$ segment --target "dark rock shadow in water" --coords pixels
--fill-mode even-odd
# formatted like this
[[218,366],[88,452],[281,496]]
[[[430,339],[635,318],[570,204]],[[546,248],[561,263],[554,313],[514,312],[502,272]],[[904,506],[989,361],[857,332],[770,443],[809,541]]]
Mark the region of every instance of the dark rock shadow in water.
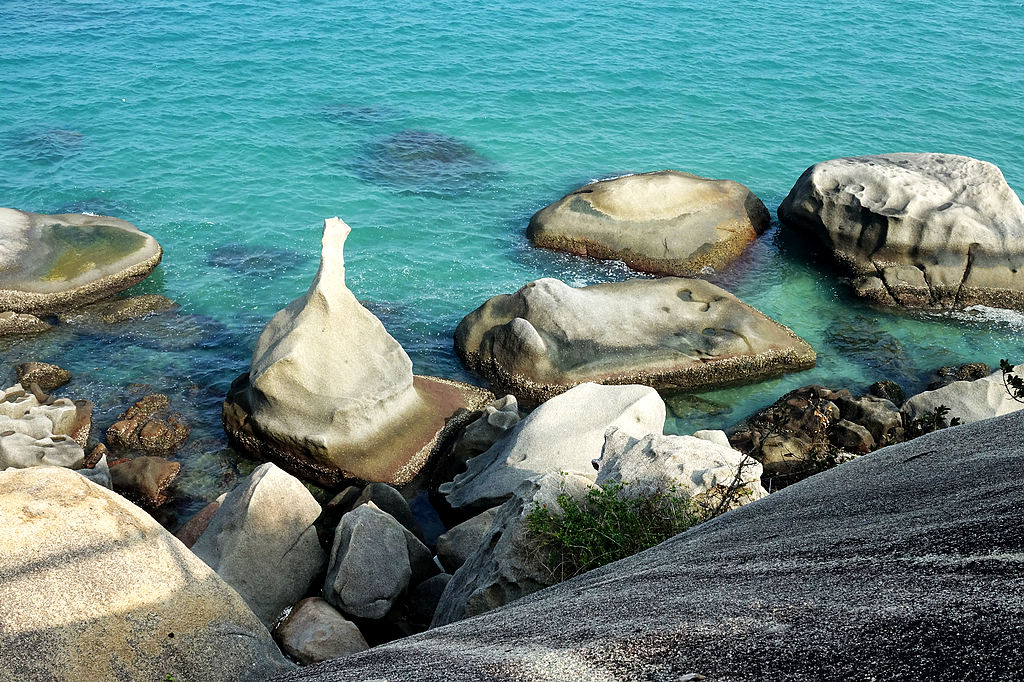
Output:
[[54,214],[89,214],[103,216],[110,216],[133,222],[135,213],[126,202],[102,196],[91,196],[61,204],[50,211]]
[[903,386],[914,385],[919,382],[918,376],[921,372],[899,340],[883,329],[878,320],[860,314],[844,318],[836,318],[825,332],[825,341],[838,357],[842,358],[846,361],[863,367],[874,380],[890,379]]
[[73,130],[61,128],[50,128],[15,132],[6,139],[3,145],[8,153],[15,158],[26,161],[41,163],[55,163],[74,156],[82,150],[84,137],[81,133]]
[[276,274],[293,273],[310,266],[311,262],[308,255],[295,250],[273,247],[264,247],[235,242],[216,247],[208,253],[205,260],[206,264],[215,267],[227,269],[246,275],[255,275],[270,276]]
[[345,126],[373,126],[397,122],[404,118],[404,114],[400,110],[385,106],[371,105],[362,105],[347,103],[341,103],[327,106],[323,111],[323,116],[334,123]]
[[444,197],[455,197],[487,189],[497,180],[498,170],[495,163],[478,153],[468,144],[455,138],[436,133],[416,130],[406,130],[368,142],[353,163],[352,170],[358,178],[366,182],[404,193]]

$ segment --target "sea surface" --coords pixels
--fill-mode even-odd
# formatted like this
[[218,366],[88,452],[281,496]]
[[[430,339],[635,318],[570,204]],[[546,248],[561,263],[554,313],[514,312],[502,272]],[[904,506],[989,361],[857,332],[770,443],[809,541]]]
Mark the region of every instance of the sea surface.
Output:
[[[261,2],[4,0],[0,5],[0,205],[42,213],[87,212],[122,217],[157,238],[166,250],[162,265],[136,292],[167,295],[183,307],[179,313],[110,328],[64,328],[38,337],[0,339],[1,372],[26,359],[58,362],[76,375],[64,394],[97,402],[96,424],[104,428],[136,397],[153,390],[166,392],[193,427],[193,437],[177,457],[184,464],[179,501],[165,513],[170,526],[227,488],[252,466],[228,448],[219,423],[220,402],[231,381],[247,368],[254,340],[271,315],[305,290],[317,267],[322,219],[338,214],[354,228],[345,249],[349,285],[410,353],[416,372],[472,381],[451,348],[457,321],[490,297],[548,275],[578,286],[636,276],[623,266],[533,249],[523,235],[531,213],[586,182],[603,177],[669,168],[745,183],[774,211],[804,169],[815,162],[842,156],[902,151],[956,152],[994,162],[1019,195],[1024,188],[1024,6],[1020,0],[923,2],[787,1],[576,3],[389,2]],[[917,391],[928,373],[941,365],[1024,357],[1024,316],[986,308],[949,315],[888,313],[851,300],[841,284],[774,225],[736,266],[710,277],[808,340],[819,354],[817,369],[754,385],[671,399],[670,433],[728,426],[795,387],[812,382],[857,390],[886,377]]]

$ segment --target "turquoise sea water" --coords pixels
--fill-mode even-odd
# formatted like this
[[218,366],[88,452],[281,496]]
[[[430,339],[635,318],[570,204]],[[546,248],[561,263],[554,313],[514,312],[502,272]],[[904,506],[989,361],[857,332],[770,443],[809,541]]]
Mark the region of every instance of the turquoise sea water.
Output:
[[[178,457],[185,463],[181,515],[222,491],[238,473],[237,457],[227,448],[219,423],[219,403],[232,379],[247,368],[251,346],[267,318],[306,288],[317,266],[321,219],[338,214],[354,228],[346,247],[348,283],[410,353],[417,372],[470,380],[451,349],[451,334],[461,317],[490,297],[546,275],[578,285],[630,277],[625,267],[532,249],[523,234],[531,213],[592,178],[668,168],[744,182],[774,211],[801,172],[816,160],[893,151],[938,151],[970,155],[996,163],[1018,194],[1024,189],[1024,2],[754,2],[518,3],[509,7],[477,2],[310,3],[201,2],[61,2],[6,0],[0,5],[0,205],[45,213],[85,211],[123,217],[159,239],[165,261],[139,291],[166,294],[183,305],[182,314],[106,330],[60,330],[40,337],[0,340],[4,369],[29,358],[58,362],[77,374],[67,393],[97,401],[97,423],[105,426],[146,386],[167,392],[194,426],[194,437]],[[889,377],[914,390],[925,373],[943,364],[1024,356],[1024,317],[985,310],[951,316],[908,316],[881,312],[848,299],[842,287],[773,229],[741,262],[713,279],[806,338],[820,354],[817,369],[761,384],[703,395],[718,406],[668,422],[669,431],[728,426],[789,389],[812,382],[855,388]]]

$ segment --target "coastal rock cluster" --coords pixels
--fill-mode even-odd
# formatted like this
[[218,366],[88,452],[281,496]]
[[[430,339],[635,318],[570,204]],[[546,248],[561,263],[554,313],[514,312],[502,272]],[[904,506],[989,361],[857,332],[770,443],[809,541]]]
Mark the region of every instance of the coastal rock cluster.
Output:
[[[59,366],[30,361],[16,368],[19,383],[0,392],[0,541],[0,565],[0,651],[0,678],[209,679],[298,679],[293,667],[351,655],[356,667],[376,656],[358,652],[522,601],[522,613],[544,616],[545,645],[595,615],[582,610],[569,627],[564,618],[581,601],[603,608],[612,592],[651,608],[617,616],[674,643],[689,637],[698,653],[706,643],[694,624],[722,639],[722,613],[769,640],[777,635],[749,605],[788,599],[771,576],[800,570],[770,563],[795,554],[776,526],[790,528],[798,555],[823,564],[824,553],[886,543],[846,527],[834,491],[869,483],[893,498],[920,484],[899,478],[909,463],[926,456],[922,477],[959,486],[930,463],[935,450],[878,449],[952,426],[1001,417],[1024,408],[1000,372],[979,363],[941,370],[942,379],[909,400],[895,381],[880,381],[863,394],[813,384],[792,391],[727,430],[665,435],[666,403],[657,390],[694,391],[759,381],[815,366],[816,352],[794,332],[701,277],[729,267],[769,225],[765,205],[742,184],[665,170],[590,183],[535,214],[526,232],[535,245],[587,256],[620,259],[633,269],[669,276],[575,287],[546,277],[485,301],[454,329],[455,353],[493,389],[416,374],[406,351],[347,287],[343,247],[351,229],[337,217],[324,220],[319,269],[306,292],[272,317],[256,341],[248,370],[233,382],[222,404],[222,422],[231,444],[262,463],[171,535],[134,504],[152,510],[169,501],[182,465],[173,458],[191,433],[166,394],[145,394],[91,441],[93,403],[49,395],[73,379]],[[939,154],[894,154],[829,161],[808,168],[778,210],[786,229],[813,235],[865,299],[884,305],[947,309],[980,303],[1024,310],[1024,208],[993,165],[965,157]],[[108,298],[146,277],[161,260],[160,245],[124,220],[77,214],[50,216],[0,208],[0,333],[29,333],[67,324],[83,331],[176,312],[179,306],[160,295]],[[527,518],[539,508],[557,513],[602,486],[624,497],[647,497],[672,489],[705,518],[721,517],[604,572],[588,595],[558,589],[529,597],[558,581],[531,536]],[[364,170],[405,168],[407,192],[451,166],[490,166],[450,141],[406,130],[369,149]],[[618,626],[598,619],[579,641],[617,642]],[[459,625],[419,639],[447,662],[448,632],[464,632]],[[948,510],[929,486],[910,518]],[[854,615],[826,609],[825,620],[841,630],[844,617],[872,620],[860,606]],[[937,550],[927,542],[905,556],[910,565],[930,561]],[[991,464],[970,452],[963,461],[989,481]],[[843,464],[827,484],[800,481]],[[988,428],[977,424],[962,432],[972,445]],[[705,671],[734,675],[726,663],[710,661]],[[766,540],[752,555],[748,537],[761,530]],[[870,606],[854,575],[851,599]],[[487,642],[507,645],[509,634],[489,632]],[[879,484],[882,459],[896,472]],[[647,670],[648,651],[629,664]],[[751,564],[766,570],[748,581]],[[687,632],[674,627],[686,613]],[[916,542],[904,537],[893,552]]]

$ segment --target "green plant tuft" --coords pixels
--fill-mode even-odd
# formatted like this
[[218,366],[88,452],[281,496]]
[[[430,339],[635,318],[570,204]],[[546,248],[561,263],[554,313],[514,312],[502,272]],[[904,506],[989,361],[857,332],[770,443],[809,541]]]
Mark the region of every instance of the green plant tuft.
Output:
[[955,417],[947,420],[947,416],[950,411],[949,407],[945,405],[939,405],[933,411],[925,413],[918,417],[913,419],[906,427],[906,439],[909,440],[925,434],[952,426],[957,426],[962,424],[961,417]]
[[590,489],[582,502],[564,491],[556,499],[562,513],[556,513],[539,503],[526,516],[527,535],[533,548],[556,581],[561,581],[652,547],[700,522],[706,516],[690,497],[671,485],[651,496],[633,497],[626,494],[628,486],[619,482],[612,482]]

